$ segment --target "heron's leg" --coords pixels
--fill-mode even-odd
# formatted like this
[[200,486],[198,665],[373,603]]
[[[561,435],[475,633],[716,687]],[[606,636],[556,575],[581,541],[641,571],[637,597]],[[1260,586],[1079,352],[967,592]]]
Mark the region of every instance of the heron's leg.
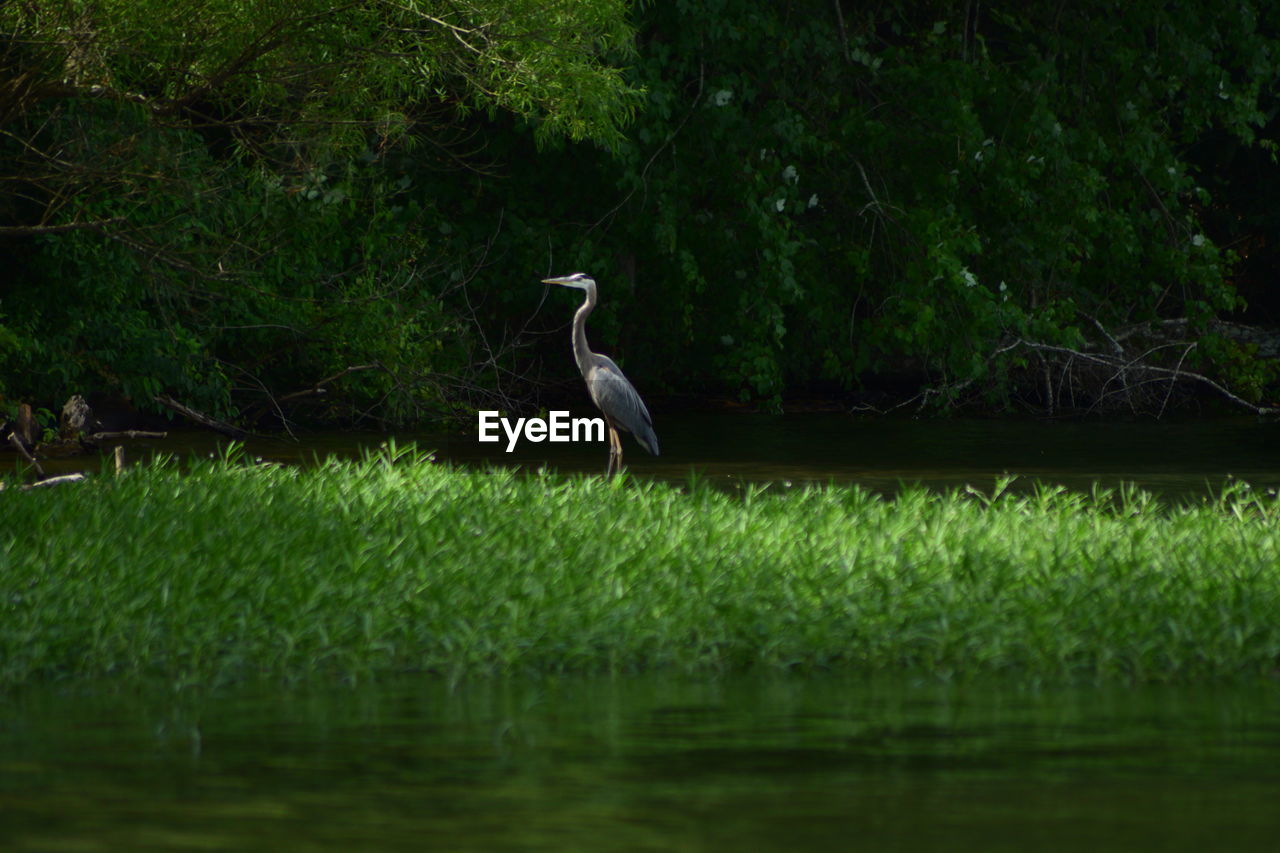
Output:
[[621,467],[621,445],[620,438],[612,423],[608,423],[610,443],[609,461],[606,470],[606,477],[618,472]]

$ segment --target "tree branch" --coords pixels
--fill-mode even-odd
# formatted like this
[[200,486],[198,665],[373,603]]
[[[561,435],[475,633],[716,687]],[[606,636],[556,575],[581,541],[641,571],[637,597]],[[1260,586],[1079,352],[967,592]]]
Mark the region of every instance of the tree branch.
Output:
[[0,237],[13,236],[29,236],[62,233],[78,230],[100,230],[110,225],[126,221],[126,217],[118,216],[102,220],[83,222],[77,222],[55,225],[11,226],[0,226]]
[[241,439],[249,437],[251,434],[247,431],[205,415],[178,402],[167,395],[162,394],[152,397],[156,402],[189,419],[203,426],[234,438]]
[[300,397],[325,394],[324,386],[351,373],[381,368],[382,364],[372,363],[363,365],[350,366],[337,373],[318,381],[308,388],[289,393],[278,397],[276,402],[282,402]]
[[[1123,360],[1114,357],[1092,353],[1062,346],[1034,342],[1019,338],[1014,343],[1036,352],[1051,352],[1110,368],[1119,373],[1130,371],[1144,372],[1167,378],[1170,382],[1185,378],[1202,384],[1214,390],[1233,403],[1260,415],[1280,414],[1280,408],[1255,405],[1245,400],[1207,376],[1181,368],[1182,358],[1177,368],[1168,368],[1141,362],[1136,359]],[[1188,346],[1187,353],[1197,345],[1193,343]]]
[[38,476],[43,477],[45,473],[39,463],[23,444],[18,435],[14,432],[10,432],[7,437],[8,442],[17,450],[19,454],[27,460],[34,468]]

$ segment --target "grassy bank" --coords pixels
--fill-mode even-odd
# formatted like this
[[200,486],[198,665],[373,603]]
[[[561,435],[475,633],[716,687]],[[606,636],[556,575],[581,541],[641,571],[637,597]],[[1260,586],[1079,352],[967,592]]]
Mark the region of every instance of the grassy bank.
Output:
[[38,678],[142,674],[202,683],[247,677],[360,677],[392,671],[431,671],[452,677],[488,673],[824,667],[871,671],[907,668],[950,676],[1010,673],[1031,679],[1187,679],[1271,674],[1280,664],[1280,501],[1238,490],[1195,507],[1164,508],[1142,493],[1093,497],[1057,492],[994,498],[907,491],[892,501],[849,487],[733,496],[702,488],[466,471],[390,455],[355,464],[334,462],[310,469],[253,468],[221,460],[182,474],[172,466],[130,470],[124,476],[0,496],[0,685]]

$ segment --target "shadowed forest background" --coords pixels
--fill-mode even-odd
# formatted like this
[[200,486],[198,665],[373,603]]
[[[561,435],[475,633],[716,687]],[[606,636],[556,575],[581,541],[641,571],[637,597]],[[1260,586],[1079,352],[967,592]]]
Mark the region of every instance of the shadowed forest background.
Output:
[[0,398],[54,408],[72,392],[125,400],[153,412],[159,393],[240,423],[321,422],[386,426],[474,416],[475,406],[530,407],[561,382],[581,394],[566,331],[576,300],[538,285],[543,276],[585,269],[600,282],[601,302],[588,331],[595,349],[611,354],[648,398],[733,398],[776,409],[789,398],[821,396],[880,410],[1160,414],[1179,407],[1228,406],[1266,412],[1280,395],[1275,242],[1280,225],[1275,134],[1280,56],[1276,10],[1267,3],[952,3],[715,0],[629,4],[621,0],[281,1],[12,0],[0,6]]

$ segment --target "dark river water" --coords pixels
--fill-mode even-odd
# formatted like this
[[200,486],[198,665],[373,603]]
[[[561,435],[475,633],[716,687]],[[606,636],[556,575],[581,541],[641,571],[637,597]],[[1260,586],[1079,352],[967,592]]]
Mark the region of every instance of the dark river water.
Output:
[[[684,483],[692,473],[718,485],[771,482],[783,487],[809,483],[856,483],[881,492],[892,492],[905,482],[941,489],[988,486],[1004,474],[1018,475],[1022,488],[1037,480],[1088,492],[1096,485],[1112,488],[1128,481],[1167,497],[1202,496],[1237,478],[1262,489],[1280,488],[1280,424],[1249,417],[1192,421],[1078,422],[857,418],[839,414],[760,415],[756,414],[682,414],[658,419],[657,428],[663,455],[654,458],[624,436],[625,463],[634,476]],[[468,465],[517,466],[532,470],[545,466],[564,472],[602,473],[607,459],[607,443],[560,443],[520,441],[513,452],[506,452],[507,440],[482,444],[475,435],[403,431],[390,437],[436,452],[438,458]],[[362,448],[375,448],[388,437],[387,433],[304,433],[301,441],[249,440],[246,450],[261,458],[305,464],[320,455],[358,456]],[[226,440],[207,432],[183,430],[163,440],[128,442],[125,451],[131,460],[156,450],[178,455],[211,453]],[[98,469],[99,461],[83,459],[46,463],[51,470]]]
[[[881,491],[893,491],[902,483],[919,483],[934,488],[980,487],[1007,473],[1089,491],[1096,482],[1111,487],[1127,481],[1167,494],[1205,493],[1207,485],[1219,486],[1230,477],[1245,479],[1261,488],[1280,486],[1280,424],[1244,419],[1180,422],[1091,423],[1038,421],[861,419],[838,414],[742,415],[683,415],[658,424],[663,454],[654,459],[625,437],[626,462],[634,474],[682,481],[693,471],[715,482],[856,483]],[[607,446],[522,442],[513,453],[505,453],[505,445],[481,444],[472,436],[438,443],[445,456],[470,463],[549,465],[564,470],[593,472],[604,469]]]
[[417,851],[698,851],[889,850],[1274,851],[1280,820],[1280,683],[1196,688],[1015,688],[999,684],[942,685],[905,679],[868,682],[835,677],[724,679],[704,682],[647,676],[612,680],[484,681],[454,687],[429,678],[303,691],[231,688],[209,695],[129,685],[31,686],[8,696],[0,730],[0,849],[8,851]]
[[[291,689],[240,686],[205,692],[116,683],[33,684],[0,694],[0,851],[409,851],[1163,850],[1280,850],[1280,682],[1149,687],[1032,688],[1014,683],[941,684],[927,678],[867,682],[832,676],[784,679],[760,676],[700,681],[651,675],[600,680],[443,682],[426,677],[363,685]],[[1133,482],[1174,501],[1208,494],[1236,477],[1266,490],[1280,487],[1280,426],[1251,419],[1150,423],[865,420],[825,415],[660,416],[661,457],[651,458],[626,437],[627,462],[634,476],[683,483],[692,473],[728,488],[744,483],[855,483],[889,493],[905,482],[936,488],[986,487],[1005,473],[1084,490]],[[522,442],[513,454],[469,436],[400,433],[396,438],[458,463],[601,472],[608,446]],[[357,456],[386,436],[322,433],[300,443],[250,440],[250,455],[304,464],[318,455]],[[217,452],[217,437],[183,430],[164,440],[127,443],[127,458]],[[49,462],[54,471],[102,464],[92,460]]]

